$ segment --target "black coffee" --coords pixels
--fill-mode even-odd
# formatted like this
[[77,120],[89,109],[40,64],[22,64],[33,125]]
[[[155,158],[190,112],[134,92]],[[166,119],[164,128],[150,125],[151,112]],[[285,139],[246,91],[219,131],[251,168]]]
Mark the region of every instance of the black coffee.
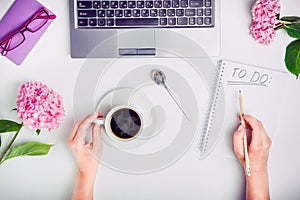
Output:
[[132,138],[139,133],[141,126],[141,120],[139,116],[134,110],[127,108],[122,108],[113,113],[110,124],[112,132],[118,137],[122,139],[130,139]]

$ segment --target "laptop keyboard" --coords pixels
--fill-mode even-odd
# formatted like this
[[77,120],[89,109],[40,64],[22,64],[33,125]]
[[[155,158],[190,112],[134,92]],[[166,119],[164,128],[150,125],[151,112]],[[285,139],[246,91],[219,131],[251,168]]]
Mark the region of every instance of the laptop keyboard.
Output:
[[214,0],[139,0],[135,1],[129,0],[125,1],[121,0],[99,1],[77,0],[75,17],[77,15],[77,21],[76,28],[91,28],[104,29],[119,28],[142,27],[165,28],[193,28],[214,27],[215,22],[214,15]]

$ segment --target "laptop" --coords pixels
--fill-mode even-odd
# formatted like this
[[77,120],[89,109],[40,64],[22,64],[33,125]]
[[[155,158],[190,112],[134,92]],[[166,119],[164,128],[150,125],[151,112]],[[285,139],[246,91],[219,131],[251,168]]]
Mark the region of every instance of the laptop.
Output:
[[81,0],[69,0],[70,12],[71,58],[106,58],[129,57],[189,57],[218,56],[220,52],[220,14],[219,10],[220,0],[103,0],[99,1]]

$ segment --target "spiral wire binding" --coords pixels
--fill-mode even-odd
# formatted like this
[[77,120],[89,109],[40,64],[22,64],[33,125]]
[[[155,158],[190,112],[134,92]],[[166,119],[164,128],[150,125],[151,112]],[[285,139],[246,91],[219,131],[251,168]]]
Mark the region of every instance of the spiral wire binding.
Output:
[[220,89],[222,82],[223,74],[226,63],[224,63],[226,62],[221,60],[218,65],[218,76],[216,76],[216,83],[214,89],[215,92],[214,93],[212,96],[210,101],[211,105],[208,109],[208,117],[206,121],[205,122],[205,126],[200,142],[200,151],[201,153],[205,151],[206,151],[210,134],[212,126],[214,116],[217,104],[218,98],[219,92],[220,94]]

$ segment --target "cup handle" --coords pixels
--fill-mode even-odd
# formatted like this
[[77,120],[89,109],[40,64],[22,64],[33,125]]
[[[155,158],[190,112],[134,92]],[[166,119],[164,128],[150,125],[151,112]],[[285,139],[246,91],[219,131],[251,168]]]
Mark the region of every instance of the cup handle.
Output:
[[102,125],[104,124],[105,118],[98,118],[93,121],[95,124]]

